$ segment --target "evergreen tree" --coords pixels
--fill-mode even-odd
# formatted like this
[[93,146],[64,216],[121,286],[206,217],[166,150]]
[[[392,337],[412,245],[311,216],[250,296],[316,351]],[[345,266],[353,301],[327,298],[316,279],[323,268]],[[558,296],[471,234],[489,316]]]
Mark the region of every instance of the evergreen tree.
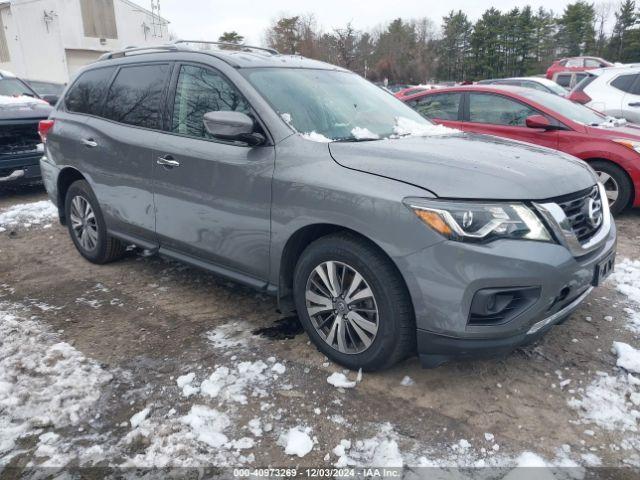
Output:
[[580,0],[566,7],[562,17],[558,21],[558,37],[559,47],[563,54],[570,56],[588,55],[594,53],[595,47],[595,10],[593,4]]
[[640,60],[640,42],[639,27],[637,23],[640,17],[636,11],[636,4],[634,0],[624,0],[620,5],[619,9],[615,13],[616,20],[612,36],[609,47],[609,54],[611,59],[615,61],[626,62],[632,62]]
[[229,43],[236,44],[242,44],[244,41],[244,36],[240,35],[235,31],[230,31],[232,32],[224,32],[218,39],[219,42]]

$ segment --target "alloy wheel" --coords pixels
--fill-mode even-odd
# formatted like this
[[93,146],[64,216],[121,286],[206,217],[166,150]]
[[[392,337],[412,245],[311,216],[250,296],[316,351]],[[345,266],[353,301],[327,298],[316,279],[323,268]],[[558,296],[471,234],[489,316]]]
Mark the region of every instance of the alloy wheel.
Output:
[[619,187],[618,183],[612,176],[605,172],[595,170],[598,177],[598,181],[604,185],[607,198],[611,207],[614,204],[618,198],[619,194]]
[[344,354],[355,354],[362,353],[370,347],[377,334],[379,323],[379,312],[373,292],[369,285],[359,272],[345,263],[334,261],[327,261],[317,266],[309,276],[305,291],[306,307],[313,326],[320,337],[331,347]]
[[98,229],[96,217],[92,207],[88,200],[82,196],[78,195],[71,200],[70,219],[73,232],[79,244],[87,251],[91,251],[96,248],[98,241]]

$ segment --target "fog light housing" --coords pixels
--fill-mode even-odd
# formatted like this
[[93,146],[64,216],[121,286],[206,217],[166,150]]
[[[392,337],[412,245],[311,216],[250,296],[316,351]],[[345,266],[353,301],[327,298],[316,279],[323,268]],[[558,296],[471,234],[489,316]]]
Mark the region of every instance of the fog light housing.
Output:
[[512,320],[532,306],[540,297],[541,287],[509,287],[507,288],[494,288],[482,289],[476,292],[473,298],[470,309],[468,323],[470,325],[497,325],[504,324]]

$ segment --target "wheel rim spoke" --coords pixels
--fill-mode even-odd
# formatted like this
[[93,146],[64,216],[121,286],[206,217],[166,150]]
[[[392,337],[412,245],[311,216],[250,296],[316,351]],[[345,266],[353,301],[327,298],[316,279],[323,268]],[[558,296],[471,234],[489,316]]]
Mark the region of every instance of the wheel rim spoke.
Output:
[[373,295],[369,287],[368,286],[359,291],[349,299],[349,304],[351,304],[369,298],[371,298]]
[[324,341],[334,349],[344,354],[358,354],[369,348],[375,340],[378,331],[379,313],[374,294],[365,278],[352,267],[340,261],[325,261],[313,269],[308,279],[305,294],[306,309],[313,327]]
[[612,177],[608,174],[604,172],[601,171],[596,173],[598,174],[598,179],[603,185],[607,183],[611,178]]
[[357,313],[352,311],[348,315],[348,319],[354,324],[366,331],[374,335],[376,334],[378,329],[377,324],[366,319]]
[[617,199],[619,194],[618,190],[606,190],[606,195],[608,199],[611,203],[616,201]]
[[88,200],[79,195],[72,198],[69,215],[72,229],[76,236],[79,245],[85,250],[90,251],[95,249],[98,243],[99,236],[97,222],[94,212]]

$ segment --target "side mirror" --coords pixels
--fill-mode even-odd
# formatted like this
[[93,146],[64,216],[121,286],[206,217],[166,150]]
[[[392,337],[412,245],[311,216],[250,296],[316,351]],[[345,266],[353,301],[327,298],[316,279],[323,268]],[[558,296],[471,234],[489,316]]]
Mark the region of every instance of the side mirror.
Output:
[[547,130],[553,128],[550,122],[547,118],[542,115],[532,115],[527,117],[525,122],[528,128],[534,128],[543,129]]
[[252,146],[263,144],[265,140],[263,135],[254,132],[255,123],[254,120],[244,113],[231,111],[212,111],[204,114],[203,120],[205,128],[212,136],[226,140],[242,141]]

